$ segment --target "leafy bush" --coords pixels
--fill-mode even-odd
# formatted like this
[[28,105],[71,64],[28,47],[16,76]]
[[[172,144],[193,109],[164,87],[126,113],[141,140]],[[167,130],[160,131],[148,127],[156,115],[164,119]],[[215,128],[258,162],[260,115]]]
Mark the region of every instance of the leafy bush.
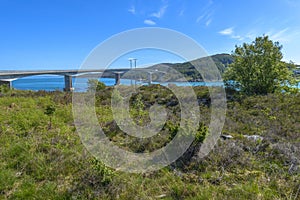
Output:
[[287,65],[282,61],[283,55],[281,51],[282,47],[278,42],[274,42],[267,36],[261,36],[263,37],[258,37],[250,44],[245,43],[241,46],[237,46],[233,54],[234,62],[225,70],[224,79],[228,87],[238,90],[248,95],[258,94],[263,95],[270,93],[278,92],[281,93],[282,91],[289,92],[296,92],[297,88],[291,87],[298,85],[291,69],[292,64]]
[[88,91],[100,91],[105,89],[106,87],[106,85],[102,82],[98,81],[100,80],[93,79],[89,79],[88,82]]

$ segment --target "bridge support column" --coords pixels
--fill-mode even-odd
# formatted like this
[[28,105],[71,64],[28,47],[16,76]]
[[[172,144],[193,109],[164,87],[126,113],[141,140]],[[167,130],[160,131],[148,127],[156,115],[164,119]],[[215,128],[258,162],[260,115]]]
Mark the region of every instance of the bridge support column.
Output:
[[152,72],[148,72],[148,84],[151,85],[152,83]]
[[12,89],[12,81],[6,80],[0,80],[0,87],[1,85],[5,85],[10,89]]
[[114,72],[115,74],[115,85],[119,85],[120,83],[121,76],[120,76],[122,72]]
[[72,91],[73,90],[72,83],[72,76],[68,75],[66,75],[64,76],[65,86],[64,91]]

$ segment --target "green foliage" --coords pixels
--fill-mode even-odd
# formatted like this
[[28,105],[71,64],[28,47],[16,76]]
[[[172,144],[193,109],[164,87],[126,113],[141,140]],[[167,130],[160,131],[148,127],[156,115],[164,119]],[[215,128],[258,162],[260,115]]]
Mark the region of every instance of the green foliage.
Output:
[[179,125],[177,124],[172,123],[171,121],[167,121],[166,123],[166,127],[170,133],[171,138],[176,137],[174,136],[178,133],[179,129]]
[[145,106],[142,99],[142,95],[140,94],[139,93],[136,97],[136,98],[133,104],[135,109],[137,110],[139,115],[144,111],[145,107]]
[[89,79],[88,82],[88,91],[97,91],[104,90],[106,86],[104,83],[99,81],[100,80],[93,79]]
[[[234,63],[229,66],[225,72],[224,77],[227,86],[241,91],[242,92],[249,95],[258,94],[264,95],[269,93],[280,92],[283,90],[287,92],[296,90],[290,86],[297,84],[293,76],[291,71],[282,60],[283,56],[281,51],[282,47],[278,42],[271,41],[267,35],[262,37],[258,37],[250,44],[245,43],[241,46],[237,46],[233,54],[234,59]],[[290,67],[293,65],[289,65]]]
[[[218,141],[215,147],[208,156],[200,159],[195,156],[187,162],[183,162],[179,168],[174,165],[154,172],[149,172],[142,174],[131,174],[115,171],[94,158],[83,146],[75,130],[72,115],[72,106],[64,93],[14,91],[11,95],[0,97],[0,199],[271,199],[299,199],[300,166],[299,125],[300,118],[299,111],[300,101],[299,94],[270,94],[262,96],[247,96],[239,101],[229,101],[226,120],[223,133],[232,135],[233,139]],[[180,107],[177,103],[166,106],[168,113],[168,118],[163,130],[153,137],[142,140],[124,134],[113,121],[113,117],[109,103],[111,88],[107,87],[96,96],[101,95],[104,102],[97,104],[95,109],[99,119],[99,123],[105,131],[111,142],[123,149],[133,152],[152,152],[166,145],[178,133],[180,118]],[[132,98],[131,107],[135,110],[144,107],[143,115],[147,109],[156,102],[167,103],[177,99],[159,86],[141,87],[138,94]],[[193,155],[209,133],[207,128],[210,120],[210,105],[201,105],[201,122],[197,130],[196,138],[188,152]],[[48,117],[44,110],[50,105],[55,105],[55,111],[52,115],[53,128],[48,130],[47,125]],[[194,87],[198,99],[210,98],[207,94],[207,88]],[[255,141],[247,139],[242,135],[255,135],[263,136],[262,140]],[[143,106],[135,107],[136,97],[140,92]]]
[[111,182],[113,178],[114,174],[115,175],[114,171],[106,166],[100,161],[95,158],[92,158],[90,161],[92,165],[92,167],[98,174],[99,172],[100,177],[102,177],[101,182],[104,186],[105,185]]
[[[205,78],[209,79],[214,77],[210,77],[209,78],[210,74],[214,74],[214,67],[218,67],[217,68],[221,74],[225,71],[226,67],[233,62],[233,57],[228,54],[217,54],[212,56],[200,58],[192,61],[181,63],[163,63],[163,65],[158,64],[148,68],[152,71],[158,70],[159,71],[163,71],[168,72],[164,75],[157,73],[152,73],[152,81],[161,81],[162,76],[164,81],[168,80],[169,81],[182,81],[183,75],[187,81],[203,81],[201,74],[198,70],[202,67],[202,66],[206,66],[205,69],[208,70],[206,74],[209,75]],[[124,75],[128,78],[134,78],[138,77],[139,79],[148,80],[148,73],[143,72],[137,72],[130,74]],[[174,71],[175,70],[180,73],[175,75]],[[198,71],[195,67],[195,64],[197,64]],[[200,69],[202,70],[205,68]]]
[[56,109],[54,105],[48,105],[45,110],[44,114],[49,115],[47,116],[52,116],[56,110]]
[[48,129],[51,129],[52,127],[52,117],[56,110],[55,106],[53,105],[48,105],[45,110],[44,114],[48,115],[49,117],[49,125]]
[[195,136],[195,140],[194,142],[198,144],[198,143],[202,143],[205,139],[205,137],[206,137],[208,133],[208,129],[207,127],[204,123],[200,123],[199,127]]
[[5,84],[4,85],[0,85],[0,94],[4,94],[9,92],[10,91],[9,87]]

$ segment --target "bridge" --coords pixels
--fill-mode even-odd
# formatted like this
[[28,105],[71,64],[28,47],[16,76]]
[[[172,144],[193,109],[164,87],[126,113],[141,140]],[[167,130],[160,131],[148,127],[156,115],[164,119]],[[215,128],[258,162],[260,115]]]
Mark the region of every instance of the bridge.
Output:
[[12,85],[12,81],[21,78],[30,76],[43,75],[59,75],[64,76],[65,87],[64,90],[66,91],[70,91],[73,89],[72,86],[72,77],[78,75],[82,74],[97,73],[102,73],[102,77],[111,77],[115,74],[115,85],[116,85],[120,84],[120,80],[122,72],[123,73],[125,73],[131,69],[126,69],[122,68],[124,69],[114,69],[86,70],[49,70],[29,71],[0,71],[0,85],[4,85],[2,84],[8,85],[11,89]]

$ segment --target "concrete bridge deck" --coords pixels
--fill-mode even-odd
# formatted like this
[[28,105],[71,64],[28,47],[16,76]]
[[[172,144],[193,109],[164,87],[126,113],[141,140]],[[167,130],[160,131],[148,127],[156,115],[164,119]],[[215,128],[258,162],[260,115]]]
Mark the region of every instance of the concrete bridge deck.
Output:
[[104,77],[111,76],[115,75],[115,83],[117,86],[120,82],[120,78],[121,78],[120,74],[124,73],[130,70],[130,69],[123,68],[121,69],[113,69],[85,70],[48,70],[28,71],[16,71],[10,70],[0,71],[0,85],[5,84],[9,86],[9,87],[13,87],[12,86],[11,82],[16,79],[30,76],[45,75],[59,75],[64,76],[65,83],[65,87],[64,90],[67,91],[71,91],[72,89],[72,77],[76,75],[91,73],[102,73],[103,78]]

